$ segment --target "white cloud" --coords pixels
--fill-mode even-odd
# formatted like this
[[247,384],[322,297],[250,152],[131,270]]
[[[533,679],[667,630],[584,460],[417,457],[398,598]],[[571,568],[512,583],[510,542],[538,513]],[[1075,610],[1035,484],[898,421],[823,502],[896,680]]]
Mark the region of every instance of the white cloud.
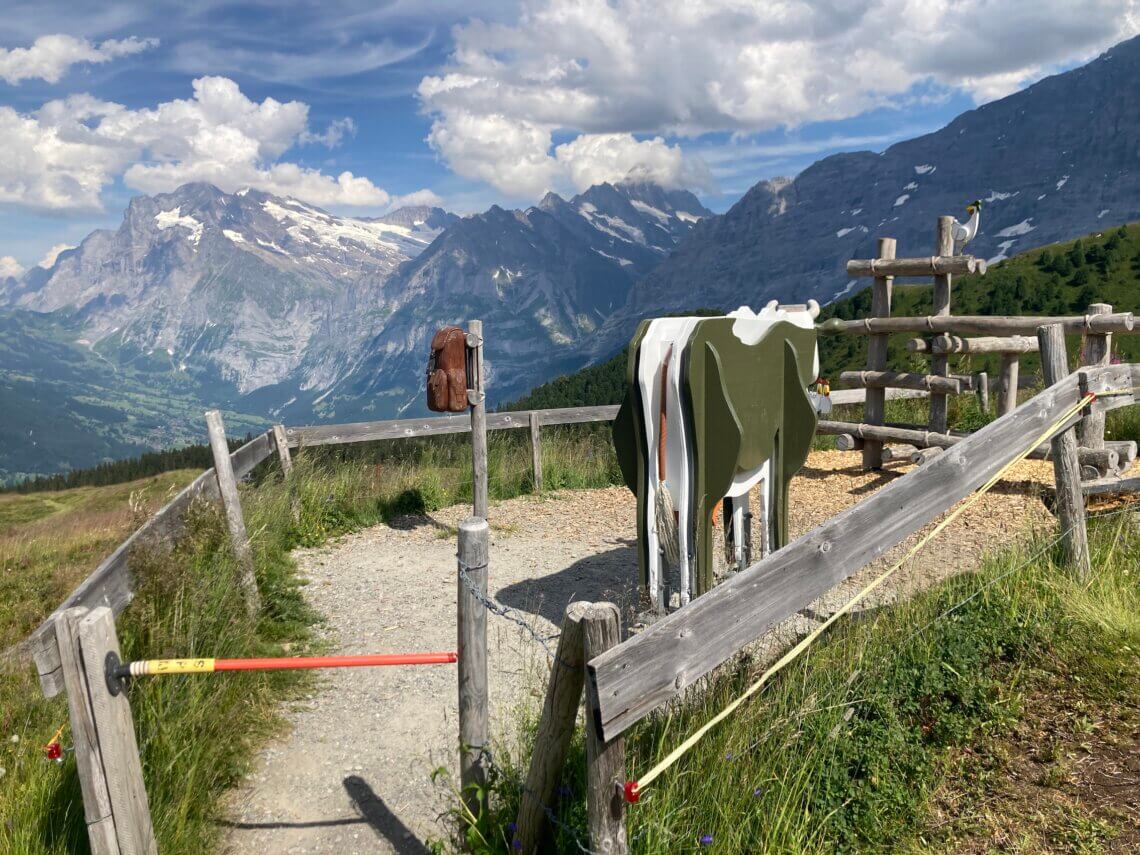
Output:
[[0,279],[4,279],[8,277],[19,277],[25,272],[25,268],[12,256],[0,256]]
[[45,103],[35,114],[23,115],[8,107],[0,107],[0,138],[5,140],[6,157],[0,161],[0,202],[45,210],[99,209],[101,190],[120,175],[127,186],[146,193],[167,192],[189,181],[208,181],[229,192],[248,186],[322,205],[385,207],[391,202],[390,195],[367,179],[346,170],[335,176],[279,158],[300,142],[335,143],[355,126],[346,121],[335,122],[322,134],[314,134],[308,127],[308,105],[297,101],[283,103],[269,97],[258,103],[245,96],[234,81],[219,76],[193,80],[193,97],[161,103],[152,109],[133,110],[83,94]]
[[443,207],[443,201],[437,194],[429,189],[422,189],[408,194],[391,197],[390,206],[393,209],[404,207]]
[[54,265],[60,253],[75,247],[64,243],[60,243],[54,245],[48,249],[42,259],[38,262],[37,266],[42,268],[49,269]]
[[107,40],[97,44],[84,39],[62,34],[39,36],[30,48],[0,49],[0,78],[12,86],[29,79],[40,79],[50,83],[57,83],[72,66],[81,63],[100,64],[119,57],[132,55],[156,46],[158,39],[129,37],[121,40]]
[[595,184],[630,178],[653,181],[668,188],[685,187],[707,188],[711,186],[711,177],[706,166],[700,161],[685,158],[678,146],[668,146],[661,137],[639,141],[629,134],[583,134],[568,143],[557,146],[554,156],[557,162],[564,165],[576,189],[583,190]]
[[1061,64],[1087,59],[1111,44],[1140,31],[1140,0],[865,0],[861,2],[788,0],[759,3],[735,0],[670,3],[645,0],[525,0],[518,22],[508,25],[471,20],[455,29],[455,49],[447,68],[420,81],[419,100],[434,120],[428,141],[456,173],[483,180],[508,193],[534,196],[548,188],[629,164],[690,182],[707,172],[658,137],[696,137],[712,132],[750,133],[850,117],[893,102],[921,83],[972,94],[978,102],[1006,94]]

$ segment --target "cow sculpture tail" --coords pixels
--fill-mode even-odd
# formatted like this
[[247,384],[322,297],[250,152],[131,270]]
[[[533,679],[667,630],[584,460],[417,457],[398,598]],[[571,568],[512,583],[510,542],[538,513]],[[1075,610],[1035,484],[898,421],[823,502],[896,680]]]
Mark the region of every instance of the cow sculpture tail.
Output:
[[661,387],[661,397],[657,456],[658,472],[658,484],[655,493],[655,515],[658,538],[666,564],[676,567],[680,564],[679,536],[676,510],[666,476],[667,397],[668,391],[668,368],[673,346],[670,346],[663,361]]

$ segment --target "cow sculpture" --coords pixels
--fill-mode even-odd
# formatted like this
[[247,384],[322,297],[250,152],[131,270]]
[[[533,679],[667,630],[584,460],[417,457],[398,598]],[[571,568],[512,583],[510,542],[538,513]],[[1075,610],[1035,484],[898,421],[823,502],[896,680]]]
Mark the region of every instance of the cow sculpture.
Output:
[[816,426],[816,408],[808,389],[819,373],[814,320],[820,308],[813,300],[806,306],[778,307],[773,301],[758,314],[744,307],[726,316],[662,318],[642,322],[631,342],[627,367],[627,392],[613,426],[614,444],[625,482],[637,497],[638,555],[641,580],[656,611],[682,604],[710,589],[714,582],[713,521],[723,502],[726,545],[738,567],[748,563],[749,491],[759,484],[764,551],[782,546],[787,536],[787,483],[805,461]]

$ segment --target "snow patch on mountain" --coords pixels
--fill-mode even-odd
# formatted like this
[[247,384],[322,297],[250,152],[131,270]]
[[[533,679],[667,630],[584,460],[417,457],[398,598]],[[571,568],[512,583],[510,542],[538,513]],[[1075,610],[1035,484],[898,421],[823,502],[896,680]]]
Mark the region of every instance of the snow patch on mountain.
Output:
[[1018,223],[1003,229],[997,232],[997,237],[1015,237],[1024,235],[1035,230],[1036,227],[1030,224],[1032,217],[1025,219]]
[[179,227],[187,229],[190,233],[188,239],[192,245],[197,246],[202,236],[203,230],[203,224],[190,215],[181,216],[181,206],[173,209],[159,212],[154,219],[156,227],[160,230],[164,230]]

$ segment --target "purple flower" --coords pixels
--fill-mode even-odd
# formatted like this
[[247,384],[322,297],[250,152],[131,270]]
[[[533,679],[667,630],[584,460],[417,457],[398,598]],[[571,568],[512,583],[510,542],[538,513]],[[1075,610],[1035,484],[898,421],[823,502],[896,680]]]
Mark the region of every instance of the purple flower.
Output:
[[762,793],[762,788],[758,787],[754,789],[753,793],[753,797],[759,797]]
[[727,751],[726,756],[726,760],[731,761],[733,757],[732,753]]
[[512,833],[517,830],[517,824],[514,822],[510,822],[507,826],[508,831]]
[[516,850],[522,850],[522,845],[521,841],[516,838],[512,842],[512,848]]
[[699,839],[700,845],[705,846],[710,846],[713,842],[714,839],[712,834],[706,834],[701,835]]

